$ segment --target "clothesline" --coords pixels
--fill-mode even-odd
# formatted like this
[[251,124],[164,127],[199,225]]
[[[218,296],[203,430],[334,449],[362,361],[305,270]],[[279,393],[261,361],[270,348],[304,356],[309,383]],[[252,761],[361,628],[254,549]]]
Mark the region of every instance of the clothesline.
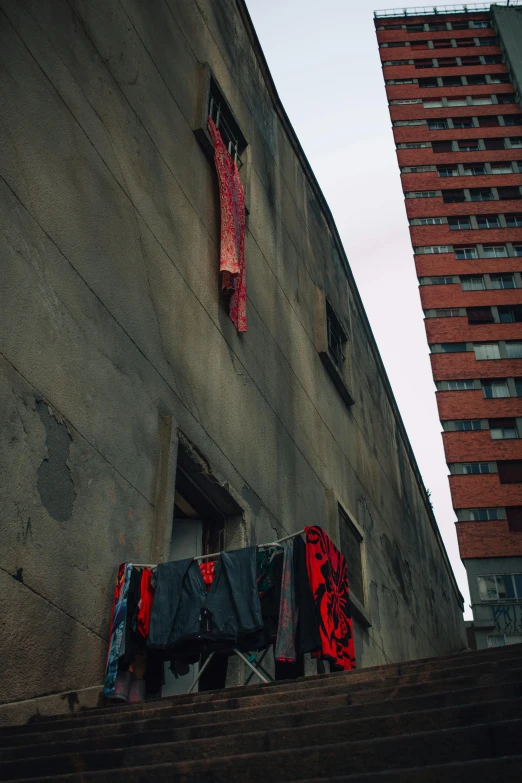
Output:
[[[258,548],[267,548],[273,546],[277,546],[281,544],[281,543],[304,533],[304,529],[301,530],[280,539],[273,542],[257,545]],[[192,560],[195,561],[214,557],[219,557],[220,553],[219,552],[193,557]],[[133,567],[150,568],[156,568],[157,564],[138,564],[133,563]]]

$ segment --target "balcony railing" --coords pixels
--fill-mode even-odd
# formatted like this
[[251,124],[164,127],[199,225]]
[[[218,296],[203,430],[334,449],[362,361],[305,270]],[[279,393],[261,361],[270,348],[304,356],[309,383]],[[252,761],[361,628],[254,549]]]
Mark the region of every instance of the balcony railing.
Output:
[[374,18],[417,16],[430,16],[448,14],[462,13],[489,12],[492,5],[513,6],[518,6],[522,5],[522,0],[496,0],[496,3],[479,3],[413,7],[405,8],[386,9],[374,11]]

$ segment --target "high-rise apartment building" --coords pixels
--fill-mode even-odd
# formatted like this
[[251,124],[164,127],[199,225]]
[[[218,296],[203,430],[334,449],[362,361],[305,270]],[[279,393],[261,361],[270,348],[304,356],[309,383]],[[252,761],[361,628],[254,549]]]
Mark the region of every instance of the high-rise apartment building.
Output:
[[499,5],[482,4],[375,11],[375,23],[412,241],[435,383],[460,551],[468,575],[474,619],[470,636],[480,648],[522,642],[522,37],[522,4],[515,0]]

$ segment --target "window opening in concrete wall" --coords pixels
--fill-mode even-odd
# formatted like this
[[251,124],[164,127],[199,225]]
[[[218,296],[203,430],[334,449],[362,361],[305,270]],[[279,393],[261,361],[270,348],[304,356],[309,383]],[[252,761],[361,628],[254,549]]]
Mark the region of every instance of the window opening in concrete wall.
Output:
[[327,324],[327,329],[328,351],[332,359],[339,370],[342,370],[345,357],[344,352],[344,347],[347,341],[347,338],[341,325],[328,301],[326,304]]
[[522,634],[488,634],[487,637],[487,644],[488,648],[494,647],[507,646],[513,644],[517,644],[522,643]]
[[522,574],[503,574],[499,575],[495,574],[489,575],[480,575],[477,577],[480,597],[480,601],[517,600],[522,600]]
[[350,590],[354,593],[356,598],[364,605],[364,586],[362,556],[361,546],[363,538],[351,521],[349,517],[340,504],[338,504],[339,529],[340,541],[340,549],[346,560],[347,564]]
[[220,133],[224,143],[227,147],[229,152],[236,162],[240,169],[242,162],[240,157],[246,146],[246,141],[214,78],[211,77],[209,94],[208,113],[213,120]]

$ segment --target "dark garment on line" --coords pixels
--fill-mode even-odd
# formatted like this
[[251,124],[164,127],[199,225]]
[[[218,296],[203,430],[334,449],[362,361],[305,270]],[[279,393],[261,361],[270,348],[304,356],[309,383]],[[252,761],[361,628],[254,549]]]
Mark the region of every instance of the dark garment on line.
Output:
[[158,565],[156,590],[151,615],[148,646],[159,648],[174,647],[193,640],[224,641],[236,642],[240,638],[260,630],[263,626],[256,580],[256,546],[228,552],[222,552],[215,566],[213,582],[208,592],[197,562],[190,560],[177,561]]
[[300,535],[294,539],[294,576],[296,600],[298,617],[296,635],[296,651],[298,658],[305,653],[321,649],[321,640],[319,630],[319,619],[309,581],[306,560],[306,546]]
[[293,542],[286,541],[282,543],[283,551],[283,568],[278,630],[275,647],[275,659],[280,662],[295,663],[296,657],[295,639],[297,622],[297,611],[295,597],[295,588],[293,566],[294,561],[293,554]]

